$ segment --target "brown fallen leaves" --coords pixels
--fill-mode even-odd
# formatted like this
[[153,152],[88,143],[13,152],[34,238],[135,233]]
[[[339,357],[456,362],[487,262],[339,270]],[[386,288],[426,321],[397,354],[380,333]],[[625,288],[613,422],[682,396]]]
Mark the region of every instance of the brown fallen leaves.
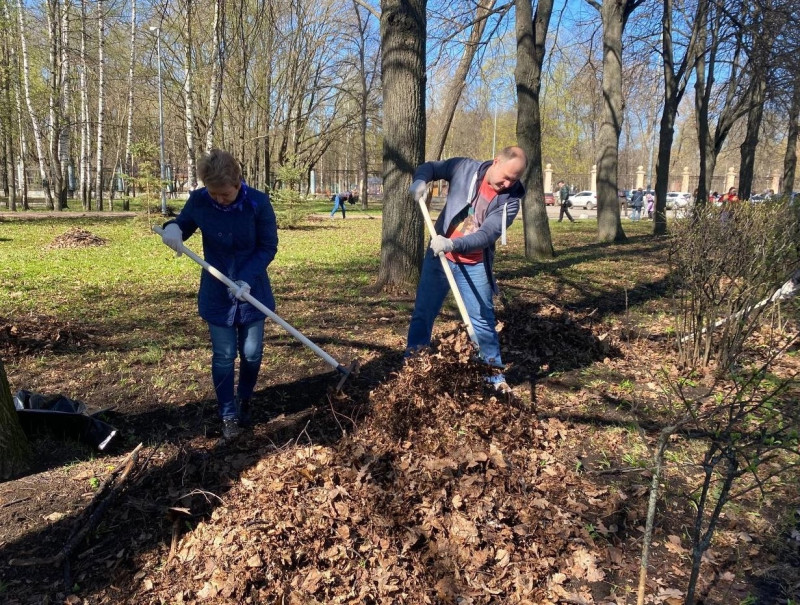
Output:
[[591,599],[589,587],[617,565],[605,548],[597,547],[585,528],[587,521],[607,512],[607,493],[559,462],[556,453],[564,425],[556,419],[541,422],[518,401],[501,402],[483,385],[483,367],[470,361],[471,349],[463,334],[448,336],[434,352],[415,355],[397,375],[371,393],[372,412],[353,433],[332,446],[314,445],[284,449],[243,472],[239,483],[226,496],[226,503],[182,538],[174,564],[167,572],[152,571],[131,597],[131,602],[236,603],[554,603],[571,591],[570,582],[579,582],[584,599]]

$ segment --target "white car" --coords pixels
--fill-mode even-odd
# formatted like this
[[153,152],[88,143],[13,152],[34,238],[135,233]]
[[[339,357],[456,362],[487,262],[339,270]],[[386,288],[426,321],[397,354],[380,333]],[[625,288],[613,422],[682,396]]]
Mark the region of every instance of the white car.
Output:
[[666,196],[666,209],[680,209],[689,206],[692,194],[684,192],[668,192]]
[[569,200],[573,205],[575,207],[581,207],[587,209],[591,209],[597,207],[597,202],[596,193],[591,191],[582,191],[578,193],[570,195]]

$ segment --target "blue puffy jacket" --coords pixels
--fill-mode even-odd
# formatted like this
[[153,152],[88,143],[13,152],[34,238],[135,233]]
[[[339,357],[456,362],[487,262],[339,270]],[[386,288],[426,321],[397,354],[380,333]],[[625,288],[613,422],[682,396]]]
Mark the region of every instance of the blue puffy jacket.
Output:
[[[205,187],[194,191],[176,219],[165,224],[176,223],[181,229],[185,241],[199,228],[202,234],[204,259],[234,281],[243,280],[251,286],[250,294],[271,310],[275,310],[275,303],[267,271],[267,267],[277,254],[278,240],[276,216],[267,195],[242,183],[238,197],[232,206],[223,210],[211,199]],[[209,323],[226,326],[249,323],[264,318],[264,314],[248,303],[240,301],[231,295],[225,285],[206,271],[202,271],[198,299],[199,315]]]
[[[488,169],[492,164],[493,160],[482,162],[469,158],[458,157],[443,161],[434,161],[421,164],[414,173],[413,181],[422,180],[428,183],[434,180],[444,179],[448,181],[449,185],[445,206],[436,221],[435,228],[437,234],[444,235],[452,222],[464,208],[472,204],[477,199],[479,187]],[[484,220],[479,229],[475,232],[453,240],[454,252],[463,253],[483,249],[484,265],[494,291],[498,292],[492,271],[495,249],[495,242],[502,236],[518,214],[521,201],[525,194],[524,186],[518,181],[506,191],[499,193],[489,205]]]

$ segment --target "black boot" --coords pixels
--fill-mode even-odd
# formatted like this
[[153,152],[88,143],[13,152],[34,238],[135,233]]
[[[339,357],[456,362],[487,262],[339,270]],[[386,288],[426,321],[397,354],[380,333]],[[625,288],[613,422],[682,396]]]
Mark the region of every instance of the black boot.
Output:
[[237,410],[239,421],[239,426],[247,428],[252,425],[251,412],[250,414],[251,406],[251,399],[239,399],[237,396]]

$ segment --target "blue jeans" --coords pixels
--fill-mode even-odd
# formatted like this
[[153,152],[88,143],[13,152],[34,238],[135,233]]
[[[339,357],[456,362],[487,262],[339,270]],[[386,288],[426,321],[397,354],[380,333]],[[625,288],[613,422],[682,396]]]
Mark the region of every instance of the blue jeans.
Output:
[[[499,340],[495,327],[496,323],[492,299],[493,293],[490,281],[483,263],[472,265],[456,263],[448,261],[477,338],[481,358],[488,364],[497,367],[503,367],[501,359]],[[434,322],[439,313],[450,288],[440,260],[429,250],[424,260],[413,313],[408,333],[407,352],[429,346]]]
[[331,219],[341,207],[343,218],[346,218],[345,200],[341,200],[337,198],[334,202],[333,208],[330,214]]
[[631,219],[632,221],[636,221],[640,220],[641,216],[641,208],[636,208],[635,206],[632,210],[631,215]]
[[264,319],[247,324],[230,326],[220,326],[209,323],[212,351],[212,378],[218,402],[220,416],[223,420],[237,417],[237,409],[234,393],[234,365],[238,353],[240,360],[239,382],[237,396],[242,400],[250,400],[255,387],[262,359],[263,347]]

